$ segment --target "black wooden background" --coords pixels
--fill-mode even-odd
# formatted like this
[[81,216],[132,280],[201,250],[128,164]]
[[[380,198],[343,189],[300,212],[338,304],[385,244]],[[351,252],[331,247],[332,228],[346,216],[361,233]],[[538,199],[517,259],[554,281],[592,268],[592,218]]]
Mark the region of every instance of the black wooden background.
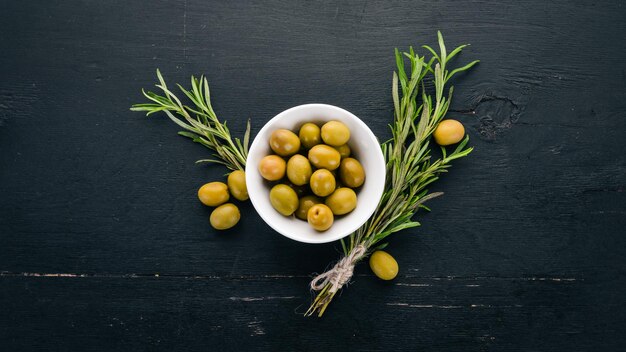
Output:
[[[626,142],[626,6],[620,1],[306,1],[185,1],[0,1],[0,351],[39,350],[226,350],[599,351],[625,350],[626,339]],[[215,108],[237,134],[242,133],[246,119],[252,118],[254,132],[279,111],[307,102],[323,102],[341,106],[361,117],[384,140],[392,112],[390,88],[394,49],[435,43],[437,29],[442,30],[449,47],[468,42],[473,45],[456,60],[460,64],[481,58],[480,66],[456,80],[452,117],[464,122],[476,151],[431,188],[447,195],[430,203],[432,213],[418,215],[424,226],[393,236],[388,249],[400,262],[400,277],[388,284],[375,279],[365,264],[358,268],[353,283],[336,299],[322,319],[301,317],[312,297],[307,287],[311,273],[320,271],[338,257],[338,245],[306,245],[282,238],[261,221],[249,203],[242,207],[244,218],[234,230],[217,234],[208,224],[209,211],[196,200],[199,185],[223,177],[223,168],[193,164],[210,153],[176,134],[177,128],[162,115],[150,119],[128,110],[131,104],[144,101],[139,89],[155,84],[155,68],[161,69],[169,83],[187,83],[190,75],[206,73],[212,86]]]

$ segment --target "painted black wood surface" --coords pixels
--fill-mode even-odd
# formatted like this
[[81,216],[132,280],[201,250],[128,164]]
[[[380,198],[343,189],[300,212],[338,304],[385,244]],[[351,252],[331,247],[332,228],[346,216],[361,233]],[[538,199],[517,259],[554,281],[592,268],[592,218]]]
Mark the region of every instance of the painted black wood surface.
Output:
[[[430,1],[214,2],[166,1],[1,1],[0,6],[0,351],[192,350],[411,351],[615,351],[626,350],[626,192],[626,6],[620,1]],[[436,30],[442,30],[449,46],[472,42],[456,63],[483,60],[472,72],[457,79],[452,116],[465,123],[475,151],[432,188],[447,194],[429,204],[434,211],[418,216],[423,227],[393,236],[388,250],[400,261],[401,275],[392,283],[378,282],[364,264],[358,268],[353,284],[338,297],[322,319],[301,317],[311,299],[307,286],[311,275],[338,257],[338,245],[302,245],[275,234],[254,212],[250,204],[243,205],[244,218],[235,230],[217,234],[208,225],[209,210],[198,203],[195,193],[200,184],[223,177],[224,169],[193,164],[209,151],[175,135],[177,128],[161,115],[150,119],[127,110],[132,103],[144,101],[139,89],[154,85],[157,66],[170,83],[186,83],[191,74],[206,74],[212,86],[215,108],[238,134],[251,117],[254,132],[279,111],[305,102],[324,102],[344,107],[361,117],[383,140],[392,111],[390,87],[394,47],[435,43]]]

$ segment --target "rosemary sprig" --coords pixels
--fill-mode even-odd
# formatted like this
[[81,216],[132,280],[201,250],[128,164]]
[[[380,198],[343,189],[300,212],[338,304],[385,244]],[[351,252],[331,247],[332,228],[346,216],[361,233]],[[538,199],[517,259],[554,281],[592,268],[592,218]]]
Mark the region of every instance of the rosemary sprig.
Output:
[[178,88],[186,95],[193,104],[193,107],[183,104],[179,98],[168,88],[158,68],[156,74],[160,83],[155,86],[163,91],[164,95],[160,95],[150,91],[142,90],[144,96],[153,103],[136,104],[131,107],[131,111],[146,111],[147,116],[162,111],[175,123],[185,130],[177,133],[183,136],[190,138],[195,142],[199,143],[214,151],[214,159],[203,159],[196,162],[209,162],[221,164],[232,170],[244,170],[247,156],[250,136],[250,121],[248,120],[246,130],[244,134],[243,141],[238,138],[232,138],[226,122],[221,122],[217,117],[211,104],[209,87],[207,79],[203,76],[198,79],[192,75],[191,80],[191,90],[187,90],[177,83]]
[[[395,54],[397,70],[393,75],[392,94],[394,105],[394,122],[390,126],[392,134],[391,139],[381,145],[386,161],[386,169],[387,179],[384,193],[373,216],[361,227],[349,237],[349,244],[345,240],[340,241],[346,257],[358,246],[365,246],[368,253],[387,246],[379,243],[393,233],[421,225],[413,217],[420,208],[426,208],[423,203],[442,194],[439,192],[429,193],[427,187],[439,178],[440,174],[447,171],[453,160],[467,156],[473,148],[466,148],[470,137],[466,137],[449,155],[445,148],[441,148],[442,158],[432,161],[430,138],[435,129],[448,110],[452,96],[453,88],[448,89],[448,97],[444,96],[444,90],[447,82],[456,74],[467,70],[480,61],[474,61],[462,67],[449,71],[447,67],[448,62],[468,45],[462,45],[447,53],[442,35],[438,32],[439,53],[429,46],[422,46],[433,55],[428,61],[422,56],[417,55],[412,48],[402,54],[396,49]],[[309,316],[316,313],[321,317],[337,291],[330,289],[330,283],[321,289],[305,315]],[[425,90],[423,81],[427,75],[433,75],[435,90],[434,97]],[[410,61],[410,76],[406,76],[405,57]],[[367,254],[358,258],[357,261],[365,258]],[[420,105],[417,98],[421,97]]]

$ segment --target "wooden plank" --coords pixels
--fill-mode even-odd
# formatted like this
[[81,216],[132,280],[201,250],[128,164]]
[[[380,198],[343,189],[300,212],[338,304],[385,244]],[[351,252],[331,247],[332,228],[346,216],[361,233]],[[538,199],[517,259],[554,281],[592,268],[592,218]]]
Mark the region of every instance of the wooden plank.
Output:
[[14,307],[0,317],[0,333],[5,347],[10,349],[109,350],[199,349],[216,348],[223,350],[270,350],[278,347],[297,350],[344,350],[362,346],[364,350],[413,350],[426,347],[435,350],[510,350],[573,351],[593,349],[616,350],[624,340],[623,335],[616,340],[608,324],[625,322],[620,302],[603,302],[602,309],[605,314],[614,309],[614,314],[603,324],[590,324],[585,318],[597,310],[597,299],[588,282],[572,278],[424,277],[403,277],[388,285],[362,275],[331,307],[332,311],[321,320],[301,318],[309,297],[303,289],[307,282],[306,278],[249,277],[245,279],[226,277],[121,277],[100,275],[85,277],[4,277],[0,299],[11,301]]

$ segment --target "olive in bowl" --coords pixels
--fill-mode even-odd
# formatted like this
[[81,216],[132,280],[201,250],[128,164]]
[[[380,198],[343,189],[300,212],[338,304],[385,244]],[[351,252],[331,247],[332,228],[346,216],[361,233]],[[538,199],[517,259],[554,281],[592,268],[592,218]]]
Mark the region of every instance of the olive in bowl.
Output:
[[[305,104],[286,110],[272,118],[258,133],[250,147],[246,165],[246,183],[249,196],[254,208],[267,224],[282,235],[300,242],[313,243],[327,243],[343,238],[356,230],[368,220],[375,210],[384,190],[385,178],[385,162],[378,140],[366,124],[353,114],[336,106],[324,104]],[[346,126],[348,130],[348,148],[341,147],[347,143],[345,130],[334,136],[325,135],[328,141],[324,141],[322,134],[317,138],[317,128],[308,125],[306,147],[301,140],[300,151],[289,155],[299,153],[308,156],[307,152],[321,144],[327,145],[333,152],[324,149],[320,155],[331,155],[330,164],[324,166],[335,169],[329,170],[339,180],[340,161],[336,160],[335,156],[347,155],[358,160],[366,176],[356,193],[358,197],[354,209],[344,215],[336,216],[325,231],[320,231],[303,219],[305,207],[317,215],[317,227],[322,230],[330,223],[321,219],[329,210],[332,214],[331,208],[318,200],[306,202],[302,206],[294,202],[289,191],[283,192],[290,195],[289,204],[284,213],[296,213],[287,217],[274,209],[270,200],[270,190],[276,185],[262,177],[259,171],[259,162],[269,155],[276,154],[269,142],[273,133],[278,130],[287,130],[297,135],[302,127],[309,122],[321,128],[330,121],[336,121]],[[344,198],[352,201],[352,197],[341,192],[334,202],[329,203],[336,208]],[[309,157],[313,172],[310,177],[309,183],[318,167]],[[299,183],[306,182],[307,174],[305,170],[305,178],[293,178]],[[294,140],[290,134],[284,133],[286,141]],[[305,163],[300,159],[297,164],[300,170]],[[347,211],[351,206],[338,211]],[[331,147],[327,142],[337,144]]]

